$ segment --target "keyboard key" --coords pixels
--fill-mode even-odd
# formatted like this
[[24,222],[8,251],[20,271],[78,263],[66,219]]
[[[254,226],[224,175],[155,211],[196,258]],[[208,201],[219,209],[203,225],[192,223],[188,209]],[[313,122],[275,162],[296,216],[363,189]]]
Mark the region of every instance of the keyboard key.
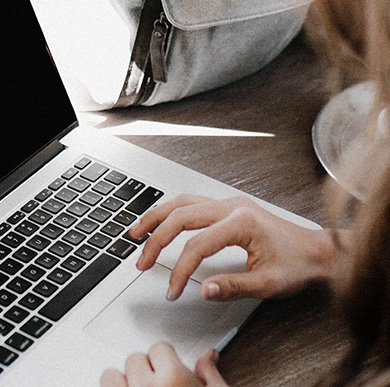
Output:
[[57,178],[56,180],[52,182],[49,186],[49,189],[53,191],[56,191],[62,187],[66,182],[65,180],[61,178]]
[[73,201],[78,195],[77,193],[66,188],[64,188],[56,194],[55,197],[56,198],[65,202],[65,203],[69,203]]
[[6,236],[1,239],[2,242],[8,246],[15,248],[22,244],[26,239],[26,238],[16,233],[11,231]]
[[118,185],[122,183],[122,182],[126,180],[127,176],[117,171],[113,170],[114,171],[110,171],[110,172],[105,178],[107,181],[116,185]]
[[78,202],[74,202],[68,209],[68,211],[74,215],[80,217],[84,215],[89,211],[90,207],[87,206]]
[[102,254],[61,291],[41,309],[38,313],[54,321],[58,321],[63,316],[83,298],[97,285],[120,264],[120,261],[106,254]]
[[85,157],[83,158],[77,162],[74,166],[79,169],[83,169],[91,163],[91,160]]
[[42,269],[37,266],[32,264],[33,265],[30,265],[25,269],[21,272],[21,275],[26,278],[33,281],[37,281],[39,279],[46,273],[45,270]]
[[99,207],[97,208],[95,208],[88,216],[92,219],[97,221],[101,223],[105,222],[110,216],[111,218],[111,212],[109,212]]
[[34,287],[33,290],[37,293],[45,297],[48,297],[52,295],[58,288],[59,287],[45,280],[42,280],[39,284]]
[[8,306],[17,299],[17,296],[10,292],[4,289],[3,289],[1,290],[0,291],[0,305],[6,307]]
[[78,219],[73,216],[65,213],[61,213],[54,221],[55,223],[66,228],[68,228],[74,224],[77,220]]
[[79,259],[75,257],[70,257],[66,259],[61,265],[63,267],[74,273],[78,272],[86,263],[80,259]]
[[2,319],[0,319],[0,336],[7,336],[15,327],[15,326],[9,323]]
[[145,186],[146,185],[134,179],[131,179],[113,194],[115,196],[125,201],[128,201],[141,191]]
[[16,305],[9,310],[5,313],[4,317],[5,317],[11,321],[16,323],[20,323],[21,322],[26,318],[28,317],[30,313]]
[[41,202],[45,201],[47,198],[51,196],[53,192],[47,189],[43,189],[39,194],[35,196],[35,199]]
[[107,246],[108,244],[112,242],[112,239],[109,237],[100,233],[96,233],[93,237],[88,240],[88,244],[89,243],[94,246],[99,248],[103,248]]
[[20,277],[17,277],[7,284],[7,288],[15,292],[15,293],[22,294],[29,288],[30,288],[32,284],[28,281],[27,281]]
[[22,264],[10,258],[7,258],[0,266],[0,270],[8,274],[13,275],[17,273],[23,266]]
[[0,286],[1,286],[6,283],[9,278],[9,277],[2,273],[0,273]]
[[138,245],[140,245],[142,244],[148,239],[149,235],[145,236],[147,237],[136,239],[131,237],[127,231],[122,237],[125,239]]
[[35,263],[46,269],[50,269],[56,265],[59,261],[59,259],[48,253],[45,253],[36,259]]
[[22,262],[26,263],[31,261],[32,259],[36,257],[38,253],[37,252],[30,249],[25,246],[22,246],[21,248],[16,251],[12,256]]
[[86,235],[79,232],[75,230],[70,230],[67,234],[66,233],[62,239],[69,243],[73,245],[79,245],[86,237]]
[[133,245],[121,239],[119,239],[111,246],[106,251],[122,259],[124,259],[128,257],[132,252],[136,250],[136,246]]
[[0,236],[4,235],[7,231],[11,229],[11,226],[8,224],[4,222],[0,224]]
[[115,186],[111,184],[104,181],[99,181],[92,189],[92,190],[99,193],[103,195],[107,195],[114,190]]
[[15,225],[21,221],[25,216],[26,215],[22,212],[20,211],[16,211],[12,216],[7,219],[7,222],[13,225]]
[[72,274],[66,271],[59,268],[58,268],[49,274],[47,278],[51,280],[56,283],[61,285],[68,281],[72,276]]
[[112,237],[115,237],[122,233],[124,231],[124,227],[121,226],[113,222],[109,222],[100,230],[104,233]]
[[11,249],[7,247],[4,245],[0,244],[0,260],[4,259],[7,256],[11,253]]
[[23,297],[19,302],[19,304],[25,307],[30,310],[34,310],[40,306],[44,301],[43,299],[39,297],[32,293],[29,293]]
[[101,206],[106,209],[111,210],[109,211],[115,212],[121,208],[124,204],[125,203],[121,201],[112,197],[111,197],[109,198],[108,198],[103,202]]
[[0,346],[0,363],[6,366],[8,366],[12,364],[18,357],[19,356],[15,353],[9,350],[4,347]]
[[52,215],[45,211],[39,209],[37,210],[29,216],[29,219],[34,222],[40,225],[43,225],[47,223],[52,217]]
[[105,174],[108,170],[108,168],[98,163],[93,163],[92,165],[87,168],[83,173],[82,171],[81,177],[88,180],[92,182],[96,181]]
[[160,191],[152,187],[149,187],[144,191],[127,206],[126,209],[127,210],[134,213],[138,215],[142,214],[149,208],[159,199],[163,196],[163,192]]
[[81,201],[91,206],[93,206],[95,205],[102,200],[103,197],[100,195],[91,191],[90,191],[86,193],[80,198],[80,202]]
[[54,244],[54,245],[50,247],[49,251],[52,253],[57,255],[62,258],[63,257],[64,257],[74,248],[69,245],[63,242],[59,241]]
[[41,234],[51,239],[57,239],[65,230],[53,224],[48,224],[43,230],[42,228]]
[[51,241],[39,235],[36,235],[30,239],[27,243],[28,246],[40,251],[44,250],[46,247],[50,245]]
[[40,227],[32,223],[27,220],[25,220],[17,226],[15,230],[20,233],[26,236],[30,236],[34,234],[39,228]]
[[38,338],[39,338],[45,333],[52,327],[52,324],[51,324],[40,318],[36,316],[34,316],[25,324],[21,327],[21,330],[26,333],[33,337]]
[[68,180],[72,179],[75,175],[77,175],[79,171],[77,169],[73,168],[69,168],[68,170],[61,175],[62,178]]
[[19,333],[14,333],[6,342],[6,344],[15,349],[19,351],[23,352],[29,348],[34,342],[30,339],[24,336]]
[[51,213],[56,214],[60,212],[65,206],[66,205],[54,199],[49,199],[42,207],[43,209]]
[[90,260],[98,254],[98,250],[88,245],[85,244],[83,245],[75,251],[75,255],[76,255],[81,258],[88,261]]
[[21,209],[23,212],[27,213],[31,213],[35,208],[39,206],[39,202],[35,200],[30,200],[29,202],[24,205]]
[[68,186],[69,187],[80,193],[85,191],[85,190],[92,184],[87,181],[83,179],[79,178],[76,178],[69,183]]
[[84,232],[88,234],[90,234],[98,228],[99,226],[98,224],[89,219],[83,219],[81,222],[76,225],[76,229],[77,229]]
[[115,221],[123,225],[128,226],[136,220],[138,218],[134,215],[129,213],[129,212],[123,210],[117,214],[114,218]]

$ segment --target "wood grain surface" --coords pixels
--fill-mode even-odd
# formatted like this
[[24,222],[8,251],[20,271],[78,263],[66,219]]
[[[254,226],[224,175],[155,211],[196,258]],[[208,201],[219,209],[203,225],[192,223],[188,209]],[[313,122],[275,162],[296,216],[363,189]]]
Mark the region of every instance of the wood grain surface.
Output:
[[[129,136],[126,140],[246,192],[294,212],[326,226],[326,221],[322,200],[321,187],[326,175],[314,153],[311,137],[311,128],[316,116],[328,99],[325,76],[315,57],[300,35],[278,58],[264,69],[253,75],[231,85],[179,101],[151,107],[140,107],[117,110],[107,114],[104,126],[121,124],[137,120],[144,120],[269,133],[274,137],[237,137]],[[245,326],[222,353],[219,368],[228,383],[234,386],[310,386],[323,374],[332,369],[348,346],[346,330],[332,307],[330,291],[320,286],[313,286],[295,297],[284,300],[269,300],[262,303]]]

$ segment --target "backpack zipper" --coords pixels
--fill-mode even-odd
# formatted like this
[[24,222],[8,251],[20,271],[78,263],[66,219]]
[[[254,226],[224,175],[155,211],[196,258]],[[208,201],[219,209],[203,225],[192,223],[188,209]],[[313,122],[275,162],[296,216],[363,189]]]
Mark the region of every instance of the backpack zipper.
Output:
[[167,40],[170,30],[171,25],[167,19],[162,6],[161,0],[145,0],[143,4],[136,37],[132,51],[129,69],[121,93],[117,106],[139,105],[145,102],[151,95],[157,82],[167,82],[167,73],[165,56],[167,45]]
[[161,12],[159,18],[154,21],[152,34],[150,39],[149,50],[149,56],[147,66],[146,65],[144,80],[138,97],[135,104],[142,104],[150,97],[155,87],[156,82],[163,83],[167,83],[167,75],[166,60],[165,56],[167,44],[167,39],[170,29],[170,25],[166,17],[164,12]]
[[166,42],[168,34],[169,28],[168,20],[163,12],[162,12],[159,19],[154,22],[154,28],[152,34],[150,45],[150,58],[152,70],[153,78],[154,82],[167,83],[167,74],[165,54],[166,50]]

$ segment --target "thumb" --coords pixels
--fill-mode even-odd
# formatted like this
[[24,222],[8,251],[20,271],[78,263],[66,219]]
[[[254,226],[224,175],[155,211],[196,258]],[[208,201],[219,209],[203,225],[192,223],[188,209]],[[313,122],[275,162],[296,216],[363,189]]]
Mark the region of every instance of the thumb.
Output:
[[211,349],[202,355],[198,360],[196,364],[195,370],[195,374],[206,386],[221,387],[226,387],[228,386],[220,374],[215,365],[219,358],[219,354],[215,349]]
[[214,276],[207,279],[202,283],[200,291],[201,297],[208,300],[223,301],[229,301],[234,299],[246,297],[259,298],[264,298],[264,282],[260,277],[259,273],[251,272],[246,273],[234,274],[223,274]]

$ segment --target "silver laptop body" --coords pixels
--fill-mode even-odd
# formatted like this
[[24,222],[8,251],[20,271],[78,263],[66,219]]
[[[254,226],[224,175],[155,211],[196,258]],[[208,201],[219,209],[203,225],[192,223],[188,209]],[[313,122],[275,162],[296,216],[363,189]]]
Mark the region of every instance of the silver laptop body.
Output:
[[[126,357],[135,351],[147,351],[154,342],[167,341],[174,345],[185,364],[192,368],[201,353],[210,348],[222,349],[237,332],[259,302],[254,300],[241,300],[230,303],[213,303],[202,300],[199,295],[200,281],[217,272],[235,272],[245,270],[246,254],[239,248],[227,248],[202,264],[192,277],[181,298],[174,303],[166,302],[165,296],[171,269],[190,233],[181,234],[162,254],[154,268],[142,274],[134,266],[143,244],[128,239],[125,234],[131,223],[151,207],[179,193],[198,194],[220,199],[243,194],[237,190],[142,149],[93,127],[79,127],[75,114],[51,59],[29,0],[3,0],[0,5],[0,26],[2,54],[0,61],[1,90],[7,101],[1,108],[1,134],[2,138],[0,224],[0,386],[56,386],[98,386],[100,374],[108,367],[123,368]],[[309,228],[319,228],[314,223],[253,197],[262,206],[280,216]]]

